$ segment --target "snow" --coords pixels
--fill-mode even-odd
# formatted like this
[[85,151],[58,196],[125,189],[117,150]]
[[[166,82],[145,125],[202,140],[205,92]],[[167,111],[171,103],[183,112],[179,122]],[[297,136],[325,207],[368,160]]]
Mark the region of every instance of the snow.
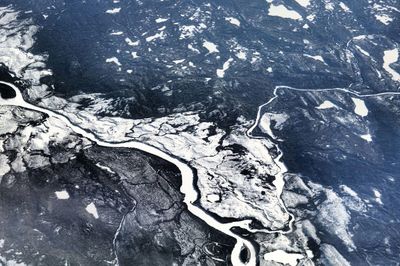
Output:
[[267,70],[267,72],[272,73],[273,71],[272,67],[268,67]]
[[395,49],[384,51],[383,64],[383,68],[391,75],[393,80],[399,82],[400,82],[400,74],[390,67],[391,64],[397,62],[399,57],[399,53],[398,48],[393,48]]
[[298,4],[306,8],[307,7],[310,5],[310,0],[295,0]]
[[350,12],[350,10],[348,6],[342,2],[340,2],[339,5],[345,12]]
[[164,39],[165,37],[165,35],[163,31],[161,32],[160,32],[146,38],[146,39],[147,42],[151,42],[157,39]]
[[217,49],[217,45],[209,41],[204,41],[202,46],[206,48],[209,52],[210,54],[213,53],[219,53],[219,50]]
[[383,205],[383,203],[381,199],[381,195],[382,196],[380,192],[376,189],[374,187],[373,192],[375,197],[375,201],[380,204]]
[[179,59],[177,60],[173,60],[174,63],[177,64],[183,63],[185,60],[186,59]]
[[123,32],[121,31],[114,32],[114,31],[109,34],[115,36],[123,35]]
[[121,8],[113,8],[115,9],[110,9],[105,12],[108,14],[115,14],[120,12]]
[[234,59],[230,58],[223,64],[223,68],[221,69],[217,69],[216,73],[219,78],[223,78],[225,74],[225,71],[229,69],[230,65],[233,60]]
[[264,254],[263,258],[268,261],[273,261],[284,264],[285,265],[287,264],[291,266],[296,266],[298,263],[298,261],[304,258],[304,255],[300,254],[292,253],[288,253],[282,250],[278,250]]
[[360,135],[360,137],[368,142],[372,142],[372,136],[369,134],[362,134],[364,135]]
[[316,109],[324,109],[337,108],[337,106],[330,101],[326,100],[318,106],[317,105]]
[[392,23],[393,19],[386,14],[375,14],[375,18],[382,23],[386,25],[389,25],[391,21]]
[[297,12],[293,10],[290,10],[283,5],[277,5],[271,4],[268,11],[268,15],[273,16],[290,19],[297,20],[302,20],[302,16]]
[[309,58],[313,59],[317,61],[319,61],[323,63],[325,63],[324,58],[323,60],[322,56],[318,55],[314,56],[307,54],[305,54],[303,55]]
[[358,115],[362,117],[364,117],[368,115],[368,110],[365,104],[364,100],[358,99],[359,98],[355,98],[351,97],[352,100],[355,105],[354,112]]
[[160,23],[165,22],[169,20],[168,18],[158,18],[154,21],[157,23]]
[[129,38],[125,38],[125,42],[130,46],[138,46],[139,44],[139,40],[135,41],[133,41]]
[[86,206],[86,211],[91,214],[92,214],[95,219],[98,219],[99,217],[97,210],[97,209],[94,203],[93,202],[91,203],[90,204]]
[[69,199],[70,197],[69,193],[65,190],[61,190],[63,191],[56,191],[55,193],[57,198],[63,200]]
[[234,25],[239,27],[240,25],[240,21],[237,19],[233,17],[226,17],[225,20]]
[[106,61],[106,63],[113,63],[117,65],[117,66],[121,66],[121,64],[118,59],[119,58],[113,57],[109,58],[107,58]]
[[139,56],[138,56],[137,52],[131,52],[132,57],[135,59],[141,57]]
[[358,45],[354,46],[363,54],[366,56],[370,57],[370,54],[359,46]]

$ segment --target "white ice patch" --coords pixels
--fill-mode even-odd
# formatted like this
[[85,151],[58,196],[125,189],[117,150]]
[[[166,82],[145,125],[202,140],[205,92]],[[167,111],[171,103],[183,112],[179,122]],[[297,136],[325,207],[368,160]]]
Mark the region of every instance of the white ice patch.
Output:
[[93,215],[95,219],[98,219],[99,217],[97,210],[97,209],[94,203],[93,202],[91,203],[88,205],[87,204],[86,211],[89,213]]
[[316,109],[324,109],[337,108],[337,106],[330,101],[326,100],[318,106],[317,105]]
[[327,244],[323,244],[321,245],[322,257],[322,265],[334,265],[347,266],[351,266],[351,265],[336,249],[336,248],[331,245]]
[[278,250],[264,254],[263,258],[267,261],[274,261],[285,265],[289,264],[291,266],[296,266],[300,260],[304,258],[304,255],[300,254],[292,253],[288,253],[282,250]]
[[161,32],[160,32],[146,38],[147,43],[148,42],[151,42],[157,39],[164,39],[166,35],[165,34],[163,31]]
[[180,64],[184,62],[186,60],[184,59],[177,59],[179,60],[174,60],[172,61],[176,64]]
[[125,42],[130,46],[138,46],[139,44],[139,40],[135,41],[133,41],[129,38],[125,38]]
[[267,70],[267,72],[272,73],[273,71],[272,67],[268,67]]
[[123,35],[123,32],[122,31],[118,31],[114,32],[114,31],[110,33],[110,35],[117,36]]
[[106,10],[106,13],[109,14],[115,14],[120,12],[121,8],[116,8],[112,9]]
[[121,64],[118,59],[119,58],[113,57],[109,58],[107,58],[106,61],[106,63],[113,63],[117,65],[117,66],[121,66]]
[[188,46],[187,46],[189,50],[190,50],[199,54],[201,52],[196,48],[194,48],[192,44],[188,44]]
[[289,118],[287,114],[281,113],[265,113],[261,118],[258,125],[262,132],[268,134],[271,138],[276,139],[275,135],[273,134],[271,126],[272,126],[271,121],[274,121],[274,128],[277,129],[281,129],[285,121]]
[[381,199],[381,195],[382,196],[380,192],[376,189],[374,187],[373,192],[375,197],[375,201],[380,204],[383,205],[383,203]]
[[137,52],[131,52],[131,57],[132,55],[133,59],[139,58],[141,56],[138,56]]
[[360,135],[360,137],[368,142],[372,142],[372,138],[371,134],[362,134],[364,135]]
[[230,65],[233,60],[232,58],[229,58],[223,65],[222,69],[217,69],[216,73],[219,78],[223,78],[225,74],[225,71],[229,69]]
[[168,18],[158,18],[154,21],[157,23],[161,23],[165,22],[169,20]]
[[268,11],[268,15],[273,16],[290,19],[297,20],[302,20],[302,16],[297,12],[293,10],[289,10],[286,6],[282,5],[277,5],[271,4]]
[[397,62],[399,57],[399,52],[397,48],[393,49],[384,51],[383,64],[383,68],[391,75],[393,80],[399,82],[400,82],[400,74],[390,67],[391,64]]
[[63,200],[69,199],[70,197],[69,193],[65,190],[61,190],[63,191],[56,191],[55,193],[57,198]]
[[369,57],[370,57],[370,54],[359,46],[358,45],[354,46],[363,54]]
[[234,25],[240,27],[240,21],[237,19],[233,17],[226,17],[225,20]]
[[105,166],[100,163],[96,163],[96,166],[103,170],[104,170],[110,173],[111,174],[117,174],[109,167]]
[[315,60],[318,61],[319,61],[323,63],[325,63],[325,62],[322,56],[318,55],[314,56],[307,54],[303,54],[304,56]]
[[352,100],[355,105],[354,112],[358,115],[362,117],[364,117],[368,115],[368,110],[365,104],[364,100],[358,99],[359,98],[355,98],[351,97]]
[[298,4],[306,8],[307,7],[310,5],[310,0],[295,0]]
[[348,6],[342,2],[340,2],[339,5],[345,12],[350,12],[350,10]]
[[204,41],[202,45],[202,46],[208,50],[210,54],[213,53],[219,53],[219,50],[217,49],[217,45],[209,41]]
[[382,23],[386,25],[388,25],[394,20],[386,14],[375,14],[375,18]]

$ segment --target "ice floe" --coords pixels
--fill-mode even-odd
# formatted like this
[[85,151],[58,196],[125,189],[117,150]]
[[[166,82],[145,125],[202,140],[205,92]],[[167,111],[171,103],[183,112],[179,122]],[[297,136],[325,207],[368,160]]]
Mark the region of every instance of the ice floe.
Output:
[[375,18],[379,21],[385,25],[389,25],[393,20],[389,15],[385,14],[375,14]]
[[350,12],[350,9],[349,8],[345,3],[341,2],[340,1],[339,6],[346,12]]
[[163,39],[167,36],[166,35],[162,30],[161,32],[159,32],[151,36],[146,37],[146,40],[147,42],[151,42],[157,39]]
[[293,10],[288,9],[287,7],[281,4],[282,5],[277,5],[271,4],[268,11],[268,15],[273,16],[275,16],[288,19],[297,20],[302,20],[302,16],[297,12]]
[[381,199],[382,195],[381,196],[381,192],[374,188],[373,191],[375,197],[375,201],[380,204],[383,205],[383,203]]
[[325,62],[322,56],[318,55],[313,56],[308,54],[303,54],[304,56],[315,60],[318,61],[323,62],[321,63],[325,63]]

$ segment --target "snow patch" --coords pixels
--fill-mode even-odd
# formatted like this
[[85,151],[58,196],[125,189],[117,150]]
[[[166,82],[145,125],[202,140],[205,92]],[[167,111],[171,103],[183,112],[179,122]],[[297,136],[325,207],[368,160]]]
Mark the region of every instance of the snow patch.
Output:
[[233,17],[226,17],[225,20],[234,25],[240,27],[240,21],[237,19]]
[[95,219],[98,219],[99,217],[97,210],[97,209],[94,203],[93,202],[91,203],[90,204],[86,206],[86,211],[94,216]]
[[359,98],[355,98],[351,97],[352,100],[355,105],[354,112],[358,115],[362,117],[364,117],[368,115],[368,110],[365,104],[364,100],[358,99]]
[[65,190],[61,190],[63,191],[56,191],[55,193],[57,198],[63,200],[69,199],[70,197],[69,193]]
[[106,63],[113,63],[117,65],[117,66],[121,66],[121,64],[118,59],[119,58],[113,57],[109,58],[107,58],[106,61]]
[[219,53],[219,50],[217,49],[217,45],[209,41],[204,41],[202,46],[208,50],[210,54],[213,53]]
[[337,108],[337,106],[330,101],[326,100],[318,106],[317,105],[316,109],[324,109]]
[[105,12],[108,14],[115,14],[120,12],[121,8],[113,8],[115,9],[110,9]]
[[229,69],[230,65],[233,60],[232,58],[229,58],[223,65],[222,69],[217,69],[216,73],[219,78],[223,78],[225,74],[225,71]]
[[296,266],[300,260],[304,258],[304,255],[296,253],[288,253],[285,251],[281,250],[278,250],[264,254],[263,258],[267,261],[273,261],[284,264],[285,265],[289,264],[291,266]]
[[302,20],[302,16],[297,12],[293,10],[289,10],[286,6],[282,5],[277,5],[271,4],[268,11],[268,15],[273,16],[275,16],[288,19],[297,20]]
[[397,62],[399,57],[399,53],[398,48],[394,48],[396,49],[388,50],[384,51],[383,64],[383,68],[391,75],[393,80],[399,82],[400,82],[400,74],[390,67],[391,64]]

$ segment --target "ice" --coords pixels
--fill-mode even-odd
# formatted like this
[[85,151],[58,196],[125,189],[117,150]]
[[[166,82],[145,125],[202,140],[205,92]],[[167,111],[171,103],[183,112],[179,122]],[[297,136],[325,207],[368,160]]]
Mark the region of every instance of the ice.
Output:
[[323,263],[320,265],[333,266],[339,266],[337,265],[344,266],[351,266],[349,262],[338,252],[334,246],[327,244],[322,244],[320,248],[322,255],[321,262]]
[[322,56],[318,55],[314,56],[307,54],[305,54],[303,55],[309,58],[319,61],[323,63],[325,63],[324,58],[323,60]]
[[296,0],[297,3],[302,6],[306,8],[307,7],[310,5],[310,0]]
[[149,42],[151,42],[157,39],[164,39],[166,35],[165,34],[163,31],[161,32],[160,32],[148,37],[146,37],[146,41]]
[[139,44],[139,40],[135,41],[133,41],[129,38],[125,38],[125,42],[130,46],[138,46]]
[[223,68],[221,69],[217,69],[216,73],[219,78],[223,78],[225,74],[225,71],[229,69],[230,65],[233,60],[234,59],[230,58],[223,64]]
[[169,20],[169,18],[158,18],[154,21],[157,23],[161,23],[165,22]]
[[65,190],[60,190],[62,191],[56,191],[55,193],[57,198],[63,200],[69,199],[70,197],[69,193]]
[[381,196],[381,194],[377,189],[373,188],[373,192],[375,197],[375,201],[380,204],[383,205],[383,203],[381,199],[382,194]]
[[340,2],[339,5],[345,12],[350,12],[350,10],[348,6],[342,2]]
[[217,45],[209,41],[204,41],[202,46],[206,48],[209,52],[210,54],[213,53],[219,53],[219,50],[217,49]]
[[119,58],[113,57],[109,58],[107,58],[106,61],[106,63],[113,63],[117,65],[117,66],[121,66],[121,64],[118,59]]
[[1,182],[1,177],[3,176],[11,170],[10,166],[9,165],[9,160],[7,156],[3,154],[0,154],[0,180]]
[[370,57],[370,54],[359,46],[358,45],[354,46],[363,54],[369,57]]
[[390,65],[397,62],[399,57],[399,53],[398,48],[393,48],[395,49],[384,51],[383,64],[383,68],[391,75],[393,80],[399,82],[400,82],[400,74],[390,67]]
[[110,35],[117,36],[123,35],[123,32],[122,31],[118,31],[114,32],[114,31],[110,33]]
[[368,110],[365,104],[364,100],[363,100],[356,98],[352,97],[351,99],[355,105],[354,112],[358,115],[362,117],[364,117],[368,115]]
[[372,142],[372,138],[371,134],[362,134],[364,135],[360,135],[360,137],[368,142]]
[[304,258],[304,255],[300,254],[292,253],[288,253],[282,250],[277,250],[272,252],[264,254],[263,258],[267,261],[273,261],[284,264],[285,265],[296,266],[300,260]]
[[106,13],[109,14],[115,14],[120,12],[121,8],[114,8],[112,9],[106,10]]
[[382,23],[386,25],[389,25],[391,21],[392,23],[393,19],[386,14],[375,14],[375,18]]
[[239,27],[240,25],[240,21],[237,19],[233,17],[226,17],[225,20],[234,25]]
[[324,109],[337,108],[337,106],[330,101],[326,100],[318,106],[315,108],[320,109]]
[[135,59],[141,57],[139,56],[138,56],[137,52],[131,52],[131,56]]
[[86,211],[91,214],[92,214],[95,219],[98,219],[99,217],[97,210],[97,209],[94,203],[93,202],[91,203],[90,204],[86,206]]
[[290,19],[297,20],[302,20],[302,16],[297,12],[293,10],[290,10],[283,5],[277,5],[271,4],[268,11],[268,15],[273,16]]

